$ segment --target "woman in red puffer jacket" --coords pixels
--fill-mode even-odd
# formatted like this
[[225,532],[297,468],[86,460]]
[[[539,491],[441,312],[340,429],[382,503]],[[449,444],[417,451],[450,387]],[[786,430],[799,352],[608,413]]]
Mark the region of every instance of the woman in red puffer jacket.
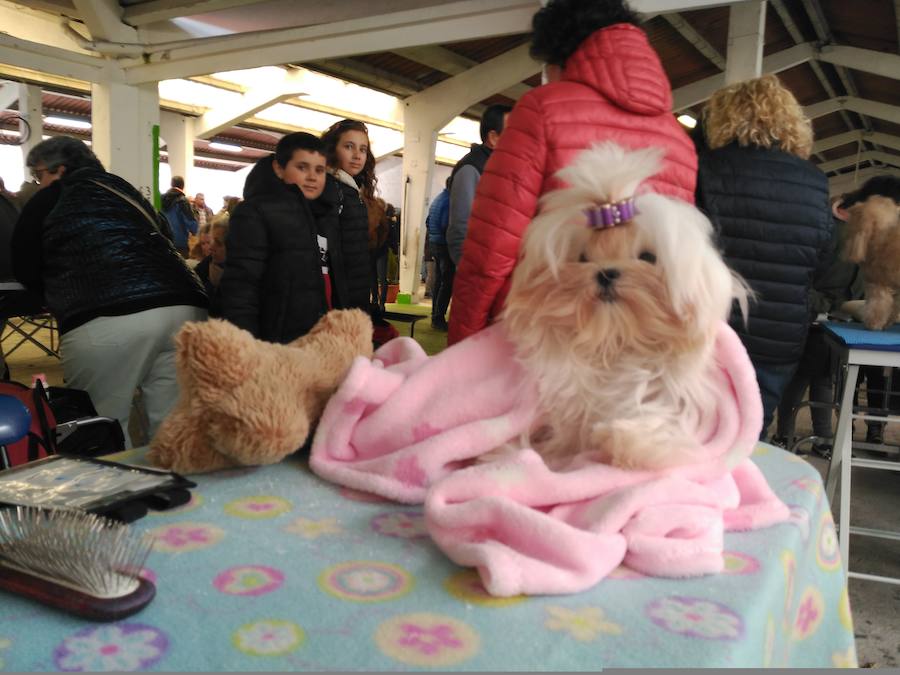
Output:
[[539,196],[561,186],[554,174],[569,163],[579,151],[599,141],[611,140],[628,149],[657,146],[666,150],[662,171],[647,181],[653,190],[693,203],[697,166],[695,147],[673,115],[671,88],[660,61],[643,31],[637,27],[638,19],[622,0],[552,0],[534,15],[531,56],[547,63],[547,75],[551,82],[524,95],[515,106],[478,184],[460,264],[455,277],[449,337],[452,344],[486,327],[503,307],[524,231],[536,212]]

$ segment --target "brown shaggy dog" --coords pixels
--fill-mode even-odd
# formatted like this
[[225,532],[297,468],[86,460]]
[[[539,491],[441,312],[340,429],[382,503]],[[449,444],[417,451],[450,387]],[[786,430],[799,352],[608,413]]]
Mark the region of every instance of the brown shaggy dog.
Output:
[[874,194],[848,208],[848,232],[845,248],[845,254],[848,260],[859,264],[865,279],[865,305],[863,311],[863,321],[866,327],[872,330],[881,330],[893,324],[900,315],[900,237],[900,205],[890,197]]

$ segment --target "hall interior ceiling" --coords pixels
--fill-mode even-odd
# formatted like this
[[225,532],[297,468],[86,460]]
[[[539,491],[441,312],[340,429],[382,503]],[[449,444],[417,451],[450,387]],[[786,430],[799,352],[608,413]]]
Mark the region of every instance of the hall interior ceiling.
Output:
[[[764,52],[765,63],[780,63],[778,75],[812,116],[816,142],[813,160],[834,179],[849,180],[853,172],[900,172],[900,0],[768,0]],[[125,42],[119,57],[129,58],[127,43],[138,42],[154,53],[162,42],[188,57],[186,39],[202,45],[215,41],[244,41],[256,38],[263,49],[269,36],[275,42],[286,28],[307,28],[311,37],[320,32],[338,40],[356,37],[351,30],[356,25],[359,44],[365,45],[367,24],[386,27],[386,17],[410,15],[425,9],[436,14],[461,4],[459,0],[343,0],[336,2],[285,0],[121,0],[116,7],[124,27],[139,39]],[[384,92],[403,99],[528,42],[527,23],[510,30],[499,29],[474,39],[443,41],[441,32],[434,35],[435,43],[359,53],[336,54],[323,58],[282,62],[282,68],[302,67]],[[632,0],[635,8],[673,6],[702,8],[646,13],[644,27],[659,55],[675,92],[677,112],[701,116],[704,97],[696,97],[697,88],[724,72],[730,11],[727,4],[687,0],[679,2]],[[251,161],[272,150],[280,128],[254,120],[238,124],[196,144],[197,163],[228,169]],[[115,0],[33,0],[17,4],[55,15],[89,40],[98,38],[89,27],[98,20],[83,13],[92,2],[115,5]],[[45,113],[90,118],[90,99],[85,92],[43,82]],[[490,103],[513,104],[516,98],[541,82],[538,74],[481,101],[463,114],[474,117]],[[499,6],[535,10],[537,1],[496,0]],[[208,148],[210,141],[242,146],[240,156]],[[211,86],[230,86],[198,72],[190,78]],[[180,110],[188,115],[201,113],[190,106]],[[346,34],[337,34],[332,26],[347,26]],[[0,63],[0,78],[17,79],[4,72]],[[159,66],[164,69],[167,57],[159,56]],[[168,108],[178,110],[176,101]]]

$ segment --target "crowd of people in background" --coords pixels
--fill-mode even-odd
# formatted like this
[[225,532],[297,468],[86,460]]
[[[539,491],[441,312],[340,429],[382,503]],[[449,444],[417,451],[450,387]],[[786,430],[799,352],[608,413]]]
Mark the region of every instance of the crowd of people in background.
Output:
[[[557,174],[580,150],[609,139],[630,148],[657,146],[665,151],[661,171],[647,181],[651,189],[700,206],[713,222],[725,259],[756,295],[747,318],[736,311],[731,320],[755,366],[765,411],[763,439],[780,402],[778,434],[788,435],[787,418],[807,386],[818,400],[832,397],[826,351],[814,319],[860,293],[859,269],[839,258],[842,212],[855,197],[837,198],[833,218],[826,176],[808,161],[813,142],[811,125],[793,95],[772,74],[729,86],[713,94],[692,139],[672,114],[672,93],[666,74],[636,15],[623,0],[586,3],[576,0],[551,0],[534,15],[531,55],[544,63],[547,83],[523,95],[514,107],[490,105],[481,119],[480,140],[454,167],[442,191],[433,198],[426,222],[427,258],[434,261],[431,325],[453,344],[485,328],[501,314],[526,227],[538,211],[541,196],[560,185]],[[10,256],[0,262],[57,318],[66,385],[88,390],[99,413],[119,419],[126,434],[133,392],[142,389],[152,434],[177,397],[173,337],[184,322],[220,316],[263,340],[285,344],[305,335],[330,308],[361,308],[372,315],[376,346],[397,334],[383,318],[388,298],[388,258],[400,240],[397,210],[378,195],[375,161],[366,124],[345,118],[318,136],[303,132],[284,135],[272,153],[256,162],[239,197],[228,197],[215,213],[200,192],[189,198],[183,176],[174,176],[158,211],[125,180],[106,171],[85,143],[60,135],[37,144],[26,157],[34,178],[33,188],[13,195],[0,182],[0,222]],[[830,413],[813,413],[817,435],[830,437]],[[641,73],[640,78],[610,78],[609,73]]]

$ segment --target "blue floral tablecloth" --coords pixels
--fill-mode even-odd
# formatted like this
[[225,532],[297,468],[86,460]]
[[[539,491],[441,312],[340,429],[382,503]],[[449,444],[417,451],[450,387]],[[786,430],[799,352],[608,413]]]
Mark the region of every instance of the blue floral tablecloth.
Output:
[[[856,658],[848,597],[834,526],[818,473],[805,462],[774,447],[761,445],[753,457],[792,512],[791,522],[756,532],[726,535],[726,573],[687,580],[648,578],[622,567],[588,592],[567,596],[495,598],[486,595],[474,571],[455,566],[428,540],[420,508],[399,505],[320,481],[299,457],[271,467],[228,471],[200,477],[190,504],[173,511],[149,515],[133,525],[157,538],[143,574],[157,583],[157,598],[139,614],[116,623],[96,625],[0,592],[0,669],[17,671],[202,670],[209,671],[348,670],[597,670],[610,667],[781,666],[855,666]],[[124,459],[140,462],[141,451],[129,451]]]

